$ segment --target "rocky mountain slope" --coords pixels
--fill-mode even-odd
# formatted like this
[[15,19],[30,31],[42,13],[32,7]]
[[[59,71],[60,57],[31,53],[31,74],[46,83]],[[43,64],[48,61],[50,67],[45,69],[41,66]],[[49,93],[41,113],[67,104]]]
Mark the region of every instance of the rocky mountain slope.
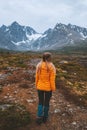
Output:
[[87,28],[80,27],[78,26],[69,24],[67,25],[60,23],[56,24],[56,25],[52,30],[51,28],[46,31],[42,34],[38,33],[32,28],[27,26],[23,26],[16,22],[13,22],[10,26],[6,26],[4,25],[0,27],[0,48],[4,48],[12,50],[17,50],[24,51],[31,50],[35,51],[48,50],[57,50],[63,47],[70,46],[70,47],[77,46],[77,47],[80,46],[79,42],[83,44],[83,42],[86,42],[86,47],[87,45]]
[[0,48],[4,48],[12,50],[31,50],[32,46],[31,43],[39,37],[42,35],[38,33],[34,30],[34,29],[28,26],[22,26],[18,24],[20,23],[14,22],[9,26],[4,26],[6,25],[1,26],[0,31]]
[[[67,25],[63,24],[59,23],[61,24],[56,24],[56,25],[53,29],[49,29],[43,34],[41,38],[38,38],[35,42],[34,44],[33,42],[33,47],[36,48],[43,50],[50,50],[48,49],[53,50],[55,50],[60,49],[67,46],[72,46],[70,47],[75,46],[78,44],[76,43],[82,42],[82,43],[86,40],[87,36],[87,30],[86,28],[82,28],[78,26],[69,24]],[[79,44],[78,45],[79,47]],[[87,44],[86,45],[87,47]]]

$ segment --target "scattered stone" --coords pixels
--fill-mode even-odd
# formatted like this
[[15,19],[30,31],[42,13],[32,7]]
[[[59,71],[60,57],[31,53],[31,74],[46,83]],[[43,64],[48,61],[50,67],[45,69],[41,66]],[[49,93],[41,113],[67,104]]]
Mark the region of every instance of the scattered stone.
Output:
[[65,70],[62,70],[63,73],[69,73]]
[[84,127],[87,129],[87,126]]
[[6,78],[9,74],[0,74],[0,78],[1,80]]
[[14,94],[17,94],[18,92],[19,91],[14,91]]
[[72,105],[68,104],[67,107],[70,107]]
[[58,63],[62,64],[68,64],[70,62],[63,60]]
[[11,94],[7,93],[7,97],[8,96]]
[[54,113],[60,113],[62,111],[60,109],[56,109],[55,108]]
[[8,97],[9,96],[4,96],[4,99],[7,99]]
[[33,103],[35,101],[32,99],[27,99],[26,101],[29,103]]
[[76,75],[78,74],[74,73],[72,74]]
[[74,120],[74,122],[72,122],[72,125],[76,125],[77,124]]
[[61,78],[60,76],[60,80],[64,81],[65,79],[66,78],[62,76]]
[[2,109],[2,111],[3,111],[12,106],[13,105],[6,104],[2,104],[1,106],[0,104],[0,109]]
[[70,107],[69,110],[72,114],[73,110],[72,107],[71,109]]
[[67,80],[66,84],[72,86],[73,86],[73,82],[72,84],[71,82]]

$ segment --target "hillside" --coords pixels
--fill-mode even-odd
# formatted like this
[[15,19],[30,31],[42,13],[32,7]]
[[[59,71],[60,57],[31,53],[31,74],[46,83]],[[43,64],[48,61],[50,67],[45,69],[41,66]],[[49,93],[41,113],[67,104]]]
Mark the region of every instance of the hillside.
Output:
[[[37,106],[38,102],[37,93],[35,86],[35,71],[37,63],[40,61],[42,53],[0,53],[0,112],[3,113],[2,118],[0,122],[0,128],[3,128],[1,127],[4,121],[5,115],[4,113],[9,106],[9,104],[13,104],[18,105],[21,111],[21,105],[24,106],[25,110],[30,113],[30,120],[28,120],[28,117],[24,116],[23,119],[27,118],[27,122],[23,125],[23,122],[20,122],[20,126],[19,124],[15,129],[13,123],[10,129],[10,125],[9,130],[12,129],[17,130],[39,130],[37,129],[44,130],[86,130],[87,128],[87,55],[78,54],[71,54],[69,55],[53,53],[53,63],[55,64],[57,72],[56,79],[56,84],[57,90],[53,94],[50,104],[49,121],[45,124],[40,125],[42,126],[37,126],[36,121],[35,123],[36,118]],[[12,116],[11,119],[13,119],[13,122],[18,122],[16,117],[15,116],[15,120]],[[7,130],[4,126],[3,126],[4,130]],[[18,117],[19,117],[18,113],[16,116]],[[8,108],[12,111],[13,109]],[[21,113],[23,114],[24,109]],[[10,124],[10,119],[8,123],[9,124]],[[17,111],[19,111],[18,108]]]

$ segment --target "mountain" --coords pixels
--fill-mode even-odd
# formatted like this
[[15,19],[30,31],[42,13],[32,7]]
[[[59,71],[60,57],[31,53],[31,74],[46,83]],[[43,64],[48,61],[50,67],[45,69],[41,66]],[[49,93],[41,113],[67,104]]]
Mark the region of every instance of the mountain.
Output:
[[59,23],[60,24],[56,24],[56,25],[53,29],[49,29],[46,31],[45,32],[42,36],[35,41],[35,43],[33,43],[33,48],[36,48],[40,50],[49,50],[47,49],[54,50],[62,48],[60,47],[68,46],[72,46],[76,45],[77,41],[79,44],[79,42],[84,41],[87,37],[87,29],[85,28],[84,28],[74,25],[69,24],[67,25]]
[[[18,23],[15,20],[10,26],[6,26],[4,25],[0,27],[0,48],[5,48],[11,50],[17,50],[24,51],[31,50],[35,51],[50,50],[57,50],[66,47],[70,47],[68,48],[75,46],[78,48],[78,46],[83,46],[83,45],[87,47],[87,28],[85,28],[78,26],[70,24],[66,25],[61,23],[57,23],[53,29],[50,28],[47,30],[42,34],[37,32],[32,28],[28,26],[22,26]],[[85,44],[82,43],[85,42]]]
[[23,26],[19,25],[16,21],[14,22],[9,26],[4,26],[6,25],[1,26],[0,31],[0,48],[5,48],[11,50],[31,50],[32,46],[31,43],[39,37],[42,35],[38,33],[32,28],[27,26]]

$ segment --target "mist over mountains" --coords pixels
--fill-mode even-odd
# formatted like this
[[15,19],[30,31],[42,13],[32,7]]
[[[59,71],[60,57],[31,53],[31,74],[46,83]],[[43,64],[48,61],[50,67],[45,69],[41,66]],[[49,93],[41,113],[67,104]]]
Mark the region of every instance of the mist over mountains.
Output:
[[8,49],[8,50],[25,51],[34,51],[51,50],[58,50],[67,47],[71,48],[74,47],[83,47],[83,46],[87,48],[87,28],[85,28],[78,26],[70,24],[66,25],[61,23],[57,23],[53,29],[51,28],[50,28],[43,33],[39,33],[31,27],[27,26],[23,26],[16,22],[16,21],[11,24],[12,25],[7,26],[3,25],[0,27],[0,48]]

